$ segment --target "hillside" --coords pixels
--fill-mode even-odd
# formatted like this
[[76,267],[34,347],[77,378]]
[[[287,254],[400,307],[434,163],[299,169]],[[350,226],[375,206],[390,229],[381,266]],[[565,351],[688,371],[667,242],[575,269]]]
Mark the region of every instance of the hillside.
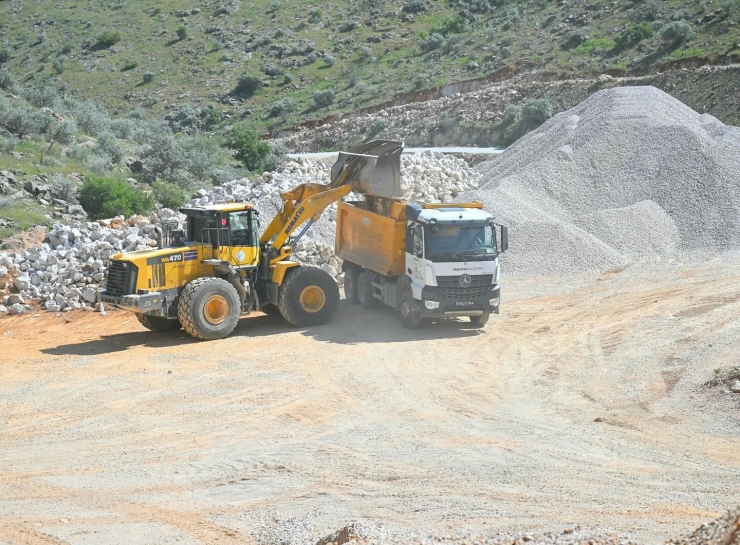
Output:
[[449,82],[486,77],[492,74],[538,70],[551,79],[605,73],[638,72],[672,60],[695,59],[698,64],[740,57],[738,46],[740,5],[737,0],[608,2],[599,0],[526,1],[502,0],[408,0],[399,3],[383,0],[304,2],[265,0],[221,2],[175,0],[160,4],[132,0],[68,2],[0,0],[0,61],[22,84],[50,82],[73,96],[91,98],[117,116],[145,107],[154,117],[169,116],[184,129],[244,118],[261,131],[275,131],[309,119],[350,112],[389,100],[397,94],[432,88]]

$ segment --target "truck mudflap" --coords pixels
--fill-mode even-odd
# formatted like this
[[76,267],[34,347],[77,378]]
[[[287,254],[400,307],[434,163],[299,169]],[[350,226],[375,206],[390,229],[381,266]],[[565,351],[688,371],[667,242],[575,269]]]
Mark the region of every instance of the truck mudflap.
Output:
[[141,312],[148,313],[153,311],[162,310],[164,303],[164,295],[158,292],[151,292],[146,294],[116,295],[108,294],[102,290],[98,292],[98,301],[120,309],[136,312]]
[[489,289],[482,290],[480,289],[472,290],[468,293],[464,290],[457,290],[451,295],[448,290],[441,289],[435,286],[425,286],[422,290],[422,300],[420,304],[422,316],[431,318],[437,317],[473,316],[489,313],[498,313],[500,305],[500,285],[491,285]]

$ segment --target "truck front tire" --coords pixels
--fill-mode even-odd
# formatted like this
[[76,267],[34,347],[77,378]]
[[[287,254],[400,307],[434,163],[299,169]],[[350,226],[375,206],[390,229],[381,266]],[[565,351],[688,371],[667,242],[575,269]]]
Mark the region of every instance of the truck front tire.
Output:
[[363,273],[361,269],[352,267],[345,271],[344,286],[345,298],[347,303],[355,305],[359,303],[357,282],[360,274]]
[[358,276],[357,281],[357,293],[359,305],[365,309],[371,309],[376,307],[377,303],[377,299],[374,298],[371,280],[366,271],[362,271]]
[[235,288],[228,281],[214,277],[204,277],[191,281],[184,289],[179,298],[178,311],[178,316],[183,328],[192,337],[203,340],[213,340],[226,337],[235,329],[241,314],[241,305],[239,296]]
[[178,319],[171,319],[164,317],[136,313],[136,318],[143,326],[151,331],[164,333],[177,331],[181,329],[181,325]]
[[408,329],[416,329],[420,326],[422,319],[421,312],[413,300],[409,291],[405,291],[401,296],[399,304],[399,315],[403,326]]
[[326,324],[332,320],[338,308],[339,300],[339,290],[336,282],[326,271],[313,267],[302,266],[291,269],[287,272],[284,280],[279,289],[277,305],[284,319],[294,326],[301,327]]
[[480,315],[474,316],[468,316],[471,322],[474,327],[483,327],[488,321],[489,317],[489,313],[485,313]]

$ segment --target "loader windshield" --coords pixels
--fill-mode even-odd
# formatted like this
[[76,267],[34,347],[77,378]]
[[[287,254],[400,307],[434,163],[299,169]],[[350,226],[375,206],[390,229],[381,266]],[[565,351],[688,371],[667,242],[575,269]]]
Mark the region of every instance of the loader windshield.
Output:
[[455,226],[429,226],[427,233],[429,259],[439,261],[443,260],[452,261],[481,260],[492,259],[496,256],[496,245],[495,232],[490,225],[461,227]]

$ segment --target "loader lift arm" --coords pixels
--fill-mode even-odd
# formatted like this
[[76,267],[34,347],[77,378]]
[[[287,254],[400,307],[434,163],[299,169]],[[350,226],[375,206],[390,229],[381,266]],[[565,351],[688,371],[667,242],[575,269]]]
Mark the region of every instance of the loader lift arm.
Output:
[[376,140],[371,142],[354,147],[346,152],[341,152],[331,172],[331,180],[329,184],[306,183],[282,194],[283,207],[275,216],[261,237],[260,242],[271,266],[288,258],[292,253],[292,247],[286,244],[292,234],[309,219],[310,223],[300,233],[298,239],[312,223],[318,221],[323,211],[334,202],[338,201],[354,190],[364,194],[389,198],[400,197],[402,193],[400,178],[400,155],[403,148],[402,142],[381,140]]

